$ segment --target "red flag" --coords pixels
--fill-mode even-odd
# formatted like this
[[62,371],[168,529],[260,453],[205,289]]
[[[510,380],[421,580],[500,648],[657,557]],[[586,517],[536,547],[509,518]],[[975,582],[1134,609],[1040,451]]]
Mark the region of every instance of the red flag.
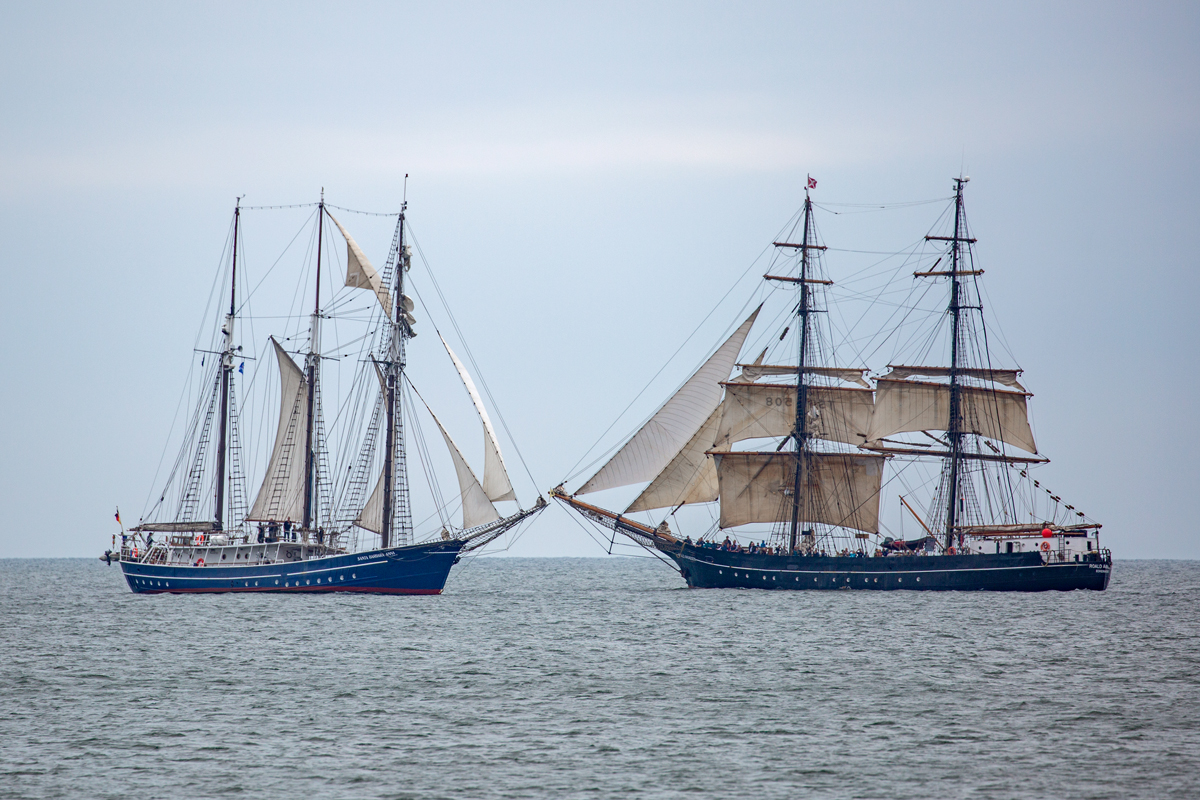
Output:
[[815,189],[817,185],[817,181],[809,176],[807,183],[807,188],[811,189]]
[[121,525],[121,520],[119,514],[119,510],[118,508],[115,514],[115,518],[119,525],[120,523]]

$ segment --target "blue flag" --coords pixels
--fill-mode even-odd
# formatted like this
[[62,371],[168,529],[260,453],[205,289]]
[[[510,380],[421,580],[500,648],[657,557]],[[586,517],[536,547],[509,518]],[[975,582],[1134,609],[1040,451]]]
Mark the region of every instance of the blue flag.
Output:
[[241,374],[244,374],[244,362],[241,362],[239,366],[238,372]]

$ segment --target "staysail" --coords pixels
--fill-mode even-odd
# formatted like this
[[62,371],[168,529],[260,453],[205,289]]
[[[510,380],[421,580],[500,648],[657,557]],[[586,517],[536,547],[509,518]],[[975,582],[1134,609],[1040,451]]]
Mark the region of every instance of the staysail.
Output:
[[[947,430],[950,422],[950,385],[881,378],[877,380],[875,407],[867,438],[874,441],[897,433],[930,430]],[[962,430],[1004,442],[1032,453],[1038,453],[1028,419],[1026,394],[1022,392],[959,386]]]
[[679,505],[715,501],[718,497],[718,485],[716,469],[712,457],[706,453],[713,447],[721,416],[721,408],[714,410],[688,442],[624,512],[629,513]]
[[[797,390],[794,385],[760,384],[726,382],[720,424],[714,444],[717,449],[727,449],[734,443],[748,439],[786,436],[792,433],[796,420],[795,406]],[[873,395],[871,390],[845,387],[808,386],[806,392],[807,432],[811,437],[857,445],[864,443],[871,422],[873,407]]]
[[256,522],[302,522],[304,511],[304,485],[306,472],[305,433],[308,429],[307,394],[307,382],[303,373],[277,341],[271,337],[280,372],[280,412],[276,438],[265,477],[247,519]]
[[[384,471],[381,470],[374,489],[353,523],[375,533],[382,533],[383,525]],[[381,370],[377,361],[371,360],[380,386],[381,393],[386,400],[386,379]]]
[[[374,292],[389,320],[393,318],[391,294],[379,275],[359,246],[340,222],[327,210],[325,212],[338,228],[347,243],[347,273],[345,283],[346,287],[368,289]],[[406,311],[410,312],[412,308],[406,307]]]
[[463,528],[467,529],[486,524],[501,518],[499,514],[448,432],[426,404],[427,409],[441,432],[453,461],[460,488],[463,516]]
[[722,392],[720,383],[728,378],[744,342],[760,310],[760,305],[688,380],[577,493],[582,494],[651,480],[656,477],[689,442],[719,406]]
[[494,501],[517,500],[511,484],[492,424],[478,392],[472,379],[462,363],[439,332],[440,338],[468,392],[482,423],[484,433],[485,447],[484,475],[482,487],[489,500]]
[[[884,456],[871,454],[809,453],[803,457],[807,467],[802,477],[800,521],[829,524],[874,533],[878,533],[878,515]],[[797,455],[793,452],[725,452],[714,454],[720,486],[720,526],[724,528],[753,523],[775,523],[791,521]]]

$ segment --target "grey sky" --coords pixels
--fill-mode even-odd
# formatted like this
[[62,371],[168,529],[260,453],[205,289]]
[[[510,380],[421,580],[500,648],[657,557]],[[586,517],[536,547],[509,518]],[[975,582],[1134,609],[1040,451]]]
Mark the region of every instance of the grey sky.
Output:
[[[984,259],[992,308],[1031,388],[1039,446],[1055,461],[1040,476],[1104,525],[1105,540],[1118,557],[1200,557],[1194,510],[1197,371],[1197,257],[1200,11],[1191,4],[905,4],[534,4],[224,5],[9,4],[1,28],[0,231],[3,235],[5,368],[0,400],[0,499],[8,514],[0,556],[93,556],[107,544],[114,504],[135,519],[148,495],[237,194],[250,203],[309,202],[325,187],[330,201],[355,208],[394,210],[407,171],[413,224],[538,484],[513,469],[522,500],[557,483],[685,338],[800,204],[805,173],[819,178],[818,199],[829,202],[907,201],[946,196],[960,168],[972,176],[967,207]],[[896,250],[923,234],[942,209],[927,206],[903,212],[820,219],[827,245]],[[511,551],[518,555],[600,552],[558,508],[544,513]],[[617,428],[627,432],[679,382],[731,318],[706,328]],[[363,236],[372,258],[382,262],[387,230]],[[431,354],[434,336],[416,340]]]

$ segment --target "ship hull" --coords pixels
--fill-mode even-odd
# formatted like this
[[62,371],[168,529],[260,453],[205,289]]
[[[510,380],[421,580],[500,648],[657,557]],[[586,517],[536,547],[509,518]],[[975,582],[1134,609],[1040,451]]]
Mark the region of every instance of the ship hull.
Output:
[[660,548],[677,563],[690,588],[746,588],[788,590],[908,590],[931,591],[1067,591],[1079,589],[1106,590],[1111,574],[1111,560],[1104,559],[1056,562],[1045,562],[1039,553],[997,554],[993,555],[857,557],[841,556],[787,556],[726,551],[679,544]]
[[120,565],[130,589],[138,594],[240,592],[296,593],[327,592],[350,592],[392,594],[440,594],[464,544],[458,540],[431,543],[314,558],[306,560],[242,566],[192,566],[176,564],[156,564],[121,560]]

